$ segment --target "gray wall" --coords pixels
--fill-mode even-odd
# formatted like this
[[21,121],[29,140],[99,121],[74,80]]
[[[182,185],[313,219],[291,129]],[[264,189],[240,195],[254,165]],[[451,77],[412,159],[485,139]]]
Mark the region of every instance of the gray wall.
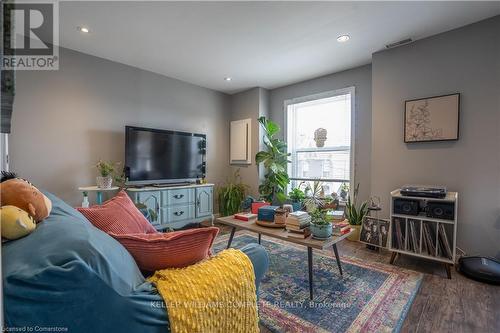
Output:
[[96,169],[92,167],[99,159],[124,161],[124,125],[132,125],[206,133],[208,142],[208,182],[220,182],[226,178],[228,167],[228,124],[229,96],[224,94],[132,67],[65,49],[60,49],[60,71],[19,71],[17,75],[15,108],[10,139],[11,169],[40,187],[53,192],[74,205],[81,203],[81,197],[77,190],[78,186],[95,184]]
[[285,115],[284,106],[284,102],[289,99],[340,89],[352,86],[355,86],[355,119],[356,117],[355,126],[355,181],[360,183],[360,199],[367,200],[370,195],[370,173],[371,151],[371,86],[372,82],[371,71],[371,65],[367,65],[361,67],[337,73],[271,90],[270,95],[270,117],[279,124],[282,129],[284,128],[284,121]]
[[251,141],[251,154],[250,152],[252,163],[249,165],[231,165],[231,172],[234,173],[238,168],[243,183],[249,186],[249,194],[256,196],[258,193],[258,181],[259,177],[258,172],[258,167],[255,163],[255,154],[257,153],[258,145],[258,124],[257,120],[259,111],[259,88],[255,88],[238,93],[231,96],[231,104],[230,119],[231,121],[251,118],[251,132],[252,136]]
[[249,185],[249,193],[255,197],[259,198],[258,189],[259,181],[265,171],[255,163],[255,154],[262,149],[262,138],[263,132],[258,122],[259,116],[268,116],[269,100],[269,92],[265,89],[257,87],[232,95],[231,99],[230,120],[252,119],[252,128],[251,149],[252,163],[249,165],[232,165],[230,170],[234,173],[239,168],[242,182]]
[[[382,197],[386,216],[390,191],[406,183],[429,184],[444,184],[450,190],[459,192],[458,246],[470,253],[480,253],[486,255],[500,255],[500,244],[500,43],[500,16],[492,19],[416,42],[410,45],[374,54],[373,58],[372,175],[371,192]],[[460,138],[457,142],[407,144],[403,142],[404,100],[450,93],[461,92]]]

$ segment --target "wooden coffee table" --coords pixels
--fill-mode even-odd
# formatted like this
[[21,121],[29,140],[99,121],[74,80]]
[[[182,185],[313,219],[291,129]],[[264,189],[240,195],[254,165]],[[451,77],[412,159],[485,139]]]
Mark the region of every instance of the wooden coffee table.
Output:
[[308,253],[308,261],[309,283],[310,299],[313,300],[313,249],[324,250],[332,246],[340,274],[342,275],[342,269],[337,247],[336,244],[343,240],[353,232],[352,230],[348,233],[341,236],[333,236],[326,240],[318,240],[311,237],[303,239],[288,237],[288,233],[285,229],[264,227],[258,225],[253,221],[242,221],[230,216],[227,217],[221,217],[216,219],[216,222],[230,227],[232,227],[227,246],[228,249],[230,247],[236,230],[239,229],[254,232],[258,234],[258,242],[261,243],[261,237],[262,235],[300,245],[307,247]]

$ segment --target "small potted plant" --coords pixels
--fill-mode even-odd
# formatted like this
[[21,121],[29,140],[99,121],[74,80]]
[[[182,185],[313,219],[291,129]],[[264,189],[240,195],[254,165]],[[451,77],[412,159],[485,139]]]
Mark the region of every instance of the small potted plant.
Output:
[[311,212],[311,220],[310,229],[312,234],[315,238],[319,238],[323,239],[327,238],[331,236],[333,231],[332,224],[327,220],[326,211],[318,208]]
[[302,209],[302,205],[303,201],[305,198],[305,194],[301,189],[297,187],[298,188],[293,188],[291,192],[289,192],[289,198],[294,211],[298,211]]
[[96,167],[98,170],[99,174],[100,175],[96,177],[96,182],[98,187],[104,189],[106,189],[111,188],[113,180],[113,174],[115,171],[115,167],[113,163],[100,160],[99,161],[96,165]]
[[361,225],[365,217],[368,213],[368,203],[365,201],[360,204],[362,205],[357,206],[357,197],[359,189],[359,184],[357,184],[352,196],[352,201],[350,196],[346,204],[345,215],[349,222],[351,229],[355,231],[350,235],[347,238],[352,241],[359,241]]
[[347,183],[342,183],[339,189],[340,193],[339,194],[343,201],[346,201],[349,191],[349,184]]
[[323,209],[336,210],[338,207],[339,202],[338,195],[334,192],[329,196],[327,196],[324,200],[323,206],[321,208]]
[[223,216],[229,216],[239,212],[248,190],[248,186],[242,182],[239,169],[237,169],[232,177],[232,179],[228,179],[225,184],[219,185],[217,189],[217,195],[219,206],[219,213]]

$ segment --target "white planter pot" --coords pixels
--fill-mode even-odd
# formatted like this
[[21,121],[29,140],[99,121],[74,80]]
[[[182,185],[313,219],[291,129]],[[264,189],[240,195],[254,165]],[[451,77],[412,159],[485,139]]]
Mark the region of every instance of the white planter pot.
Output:
[[107,189],[112,187],[112,177],[110,176],[105,177],[99,176],[97,177],[96,178],[96,183],[99,188]]

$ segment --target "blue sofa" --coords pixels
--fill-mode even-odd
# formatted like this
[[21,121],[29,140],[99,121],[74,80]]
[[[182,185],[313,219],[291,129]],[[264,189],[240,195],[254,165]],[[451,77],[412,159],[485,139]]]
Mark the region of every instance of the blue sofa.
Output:
[[[131,256],[124,247],[105,233],[96,228],[77,211],[50,193],[45,193],[53,202],[53,208],[50,216],[39,224],[33,233],[21,239],[4,243],[2,247],[2,268],[4,293],[5,327],[27,327],[50,328],[56,331],[81,332],[137,332],[150,333],[169,332],[169,323],[166,309],[162,299],[151,283],[147,282]],[[242,249],[249,257],[254,265],[257,286],[268,267],[268,257],[264,249],[255,243]]]

